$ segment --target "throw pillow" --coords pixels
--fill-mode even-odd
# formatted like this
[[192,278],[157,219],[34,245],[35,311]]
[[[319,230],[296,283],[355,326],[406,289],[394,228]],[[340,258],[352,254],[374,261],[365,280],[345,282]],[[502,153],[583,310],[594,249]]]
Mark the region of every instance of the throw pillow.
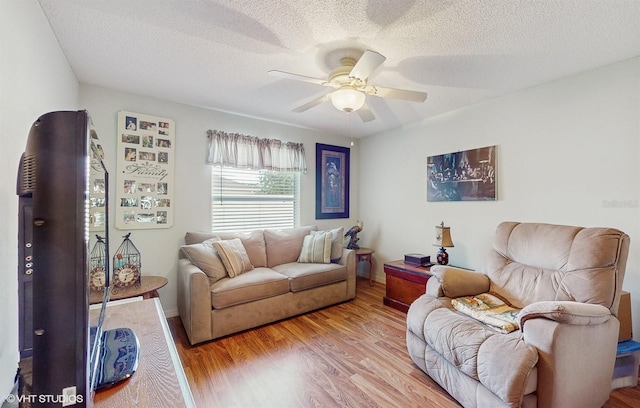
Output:
[[213,241],[219,241],[219,238],[215,237],[203,242],[189,245],[182,245],[181,250],[189,261],[203,271],[209,277],[211,284],[227,276],[227,273],[224,265],[219,255],[213,246]]
[[304,226],[304,227],[280,229],[264,229],[264,238],[266,246],[267,267],[271,268],[282,264],[296,262],[300,253],[304,236],[309,235],[310,231],[318,230],[316,226]]
[[343,247],[343,239],[344,229],[345,228],[341,227],[336,229],[325,231],[311,231],[311,234],[327,233],[331,235],[331,253],[330,257],[332,262],[337,262],[341,259],[342,255]]
[[232,278],[249,270],[253,269],[253,267],[249,260],[247,252],[239,238],[233,238],[235,239],[218,241],[213,242],[213,246],[217,251],[226,269],[228,275]]
[[214,233],[223,240],[229,240],[239,238],[241,241],[247,253],[250,262],[253,267],[267,267],[267,261],[265,241],[264,237],[263,230],[260,229],[249,232],[243,232],[221,231]]
[[331,234],[325,232],[325,233],[314,234],[306,235],[303,240],[302,247],[298,260],[299,263],[331,263]]

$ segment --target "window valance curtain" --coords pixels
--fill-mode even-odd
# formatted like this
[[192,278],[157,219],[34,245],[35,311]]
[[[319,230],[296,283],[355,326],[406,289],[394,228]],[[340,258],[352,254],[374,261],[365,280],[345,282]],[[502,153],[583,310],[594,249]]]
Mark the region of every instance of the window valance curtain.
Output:
[[209,140],[206,160],[206,164],[233,167],[237,168],[262,169],[276,171],[290,171],[307,172],[305,152],[302,143],[285,142],[275,139],[268,139],[234,133],[230,133],[214,130],[207,130],[207,136]]

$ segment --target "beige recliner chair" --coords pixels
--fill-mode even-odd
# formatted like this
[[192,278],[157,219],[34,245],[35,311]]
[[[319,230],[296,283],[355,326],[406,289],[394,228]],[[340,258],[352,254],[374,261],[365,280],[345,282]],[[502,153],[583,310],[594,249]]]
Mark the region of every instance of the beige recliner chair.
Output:
[[[434,266],[424,294],[411,305],[407,317],[407,347],[414,363],[445,389],[464,407],[542,407],[547,408],[600,407],[609,399],[620,322],[616,318],[629,247],[629,236],[619,230],[608,228],[588,228],[532,223],[503,222],[497,228],[492,249],[482,273],[445,266]],[[494,294],[495,298],[475,296],[484,293]]]

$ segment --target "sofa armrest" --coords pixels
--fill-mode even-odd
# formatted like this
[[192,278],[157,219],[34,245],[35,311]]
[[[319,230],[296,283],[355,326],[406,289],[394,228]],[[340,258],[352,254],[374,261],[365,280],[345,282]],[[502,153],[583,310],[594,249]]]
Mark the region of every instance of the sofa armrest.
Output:
[[426,293],[434,297],[443,297],[454,298],[481,294],[489,291],[490,283],[489,278],[481,273],[465,269],[450,266],[436,265],[430,268],[431,276],[427,282]]
[[609,320],[612,316],[609,309],[601,305],[591,304],[569,301],[542,301],[528,305],[522,309],[518,316],[520,326],[524,331],[524,326],[527,321],[538,318],[543,318],[566,324],[577,325],[597,325],[602,324]]
[[178,305],[178,309],[182,322],[191,344],[195,344],[203,341],[210,340],[212,336],[211,299],[209,279],[205,273],[187,259],[178,259],[178,266],[177,297]]
[[338,262],[340,264],[344,266],[348,266],[349,261],[349,257],[353,252],[354,260],[355,262],[355,251],[350,249],[344,248],[342,250],[342,255]]
[[338,262],[341,266],[342,265],[346,267],[347,277],[347,297],[351,299],[355,298],[356,294],[356,277],[357,271],[356,267],[355,250],[343,248],[342,256]]

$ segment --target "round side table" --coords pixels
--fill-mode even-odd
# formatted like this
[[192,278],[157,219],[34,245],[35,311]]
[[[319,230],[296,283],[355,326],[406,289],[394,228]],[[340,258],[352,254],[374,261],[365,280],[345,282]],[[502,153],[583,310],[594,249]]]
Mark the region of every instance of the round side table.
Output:
[[362,247],[356,250],[356,267],[361,262],[369,262],[369,282],[370,286],[373,286],[373,270],[374,268],[372,254],[376,251],[369,248],[362,248]]
[[[111,286],[111,291],[109,300],[117,300],[134,297],[141,296],[145,299],[147,299],[160,296],[157,291],[168,283],[168,279],[164,277],[156,276],[142,275],[140,281],[140,282],[128,287],[121,287]],[[102,302],[102,292],[90,291],[90,303],[93,304]]]

